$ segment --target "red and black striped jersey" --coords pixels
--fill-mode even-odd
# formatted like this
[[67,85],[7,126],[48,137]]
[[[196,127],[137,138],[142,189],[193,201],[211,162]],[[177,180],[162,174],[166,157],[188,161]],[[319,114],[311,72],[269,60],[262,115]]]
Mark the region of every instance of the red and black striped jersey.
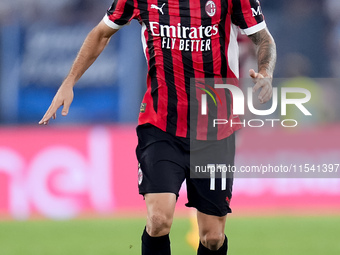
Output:
[[[218,99],[218,103],[214,100],[215,106],[208,104],[208,108],[215,112],[215,116],[228,120],[238,120],[238,117],[232,115],[232,96],[228,90],[218,91],[208,81],[223,83],[228,79],[238,79],[238,50],[237,39],[238,27],[247,35],[255,33],[266,27],[259,0],[116,0],[105,14],[104,21],[110,27],[118,29],[127,24],[133,19],[137,19],[142,27],[142,41],[144,53],[148,64],[147,89],[141,107],[139,118],[139,125],[149,123],[167,132],[180,137],[195,137],[200,140],[226,138],[242,125],[223,125],[213,128],[209,124],[210,114],[202,115],[199,109],[201,95],[212,89]],[[192,101],[196,101],[196,106],[192,107]],[[190,132],[194,127],[194,133]]]

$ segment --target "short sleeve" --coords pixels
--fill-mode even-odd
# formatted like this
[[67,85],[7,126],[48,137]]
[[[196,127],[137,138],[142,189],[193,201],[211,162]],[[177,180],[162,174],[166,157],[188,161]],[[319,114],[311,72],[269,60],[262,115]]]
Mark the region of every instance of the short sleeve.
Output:
[[255,33],[265,28],[266,25],[259,0],[232,0],[232,11],[231,15],[232,21],[235,25],[239,26],[240,28],[245,34],[250,35]]
[[134,5],[134,0],[115,0],[111,6],[107,11],[106,15],[104,16],[103,20],[105,24],[114,29],[119,29],[125,25],[127,25],[130,21],[136,17],[137,12]]

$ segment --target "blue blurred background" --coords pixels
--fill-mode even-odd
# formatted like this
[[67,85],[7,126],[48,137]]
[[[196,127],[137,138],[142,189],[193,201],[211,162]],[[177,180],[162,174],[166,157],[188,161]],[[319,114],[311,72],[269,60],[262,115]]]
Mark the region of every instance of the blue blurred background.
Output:
[[[88,33],[101,19],[112,2],[107,0],[93,1],[86,0],[82,1],[75,0],[67,1],[21,0],[9,1],[5,0],[0,2],[0,58],[1,62],[0,83],[0,123],[5,124],[24,124],[36,123],[47,108],[56,91],[69,69],[83,41]],[[140,43],[140,30],[138,22],[132,22],[132,24],[118,33],[95,63],[82,78],[79,82],[75,91],[76,95],[69,118],[62,119],[58,121],[84,123],[131,122],[137,119],[138,109],[143,92],[146,74],[145,70],[146,66]]]
[[[36,124],[43,115],[61,82],[66,75],[86,35],[101,19],[112,2],[111,0],[61,0],[57,1],[37,0],[1,0],[0,5],[0,124]],[[340,1],[336,0],[262,0],[261,3],[268,27],[276,40],[278,52],[278,59],[275,77],[303,77],[340,78]],[[136,122],[139,105],[145,89],[146,65],[140,41],[140,25],[134,20],[130,25],[119,31],[99,58],[78,83],[75,90],[75,98],[68,118],[59,118],[57,122],[80,123],[117,123]],[[334,102],[327,118],[327,122],[339,122],[337,98],[332,99],[339,91],[337,81],[322,88],[325,97]],[[246,75],[247,68],[256,65],[247,41],[241,44],[241,62]]]

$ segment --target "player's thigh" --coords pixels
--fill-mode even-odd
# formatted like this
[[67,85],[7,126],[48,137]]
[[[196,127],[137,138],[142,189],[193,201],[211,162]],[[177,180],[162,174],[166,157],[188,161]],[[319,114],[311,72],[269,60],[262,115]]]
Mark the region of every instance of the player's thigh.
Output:
[[147,220],[146,229],[150,236],[162,236],[168,234],[170,230],[173,220],[177,197],[175,193],[149,193],[144,195],[146,205],[147,209]]
[[173,193],[149,193],[144,195],[148,215],[157,214],[163,214],[169,218],[172,218],[174,213],[177,198],[175,194]]
[[200,237],[203,237],[210,233],[216,234],[220,234],[224,235],[224,232],[227,215],[223,216],[218,216],[210,215],[197,211],[197,220],[199,228],[199,233]]
[[223,244],[225,240],[225,236],[224,232],[226,219],[227,216],[217,216],[205,214],[201,212],[198,211],[197,216],[199,232],[199,237],[202,244],[206,247],[210,249],[216,250],[220,248]]

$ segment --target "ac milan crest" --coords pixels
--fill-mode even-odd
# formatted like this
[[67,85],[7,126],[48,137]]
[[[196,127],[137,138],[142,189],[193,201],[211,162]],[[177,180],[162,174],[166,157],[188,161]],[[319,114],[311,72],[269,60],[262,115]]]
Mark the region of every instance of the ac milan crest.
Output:
[[205,8],[205,10],[208,15],[208,16],[213,17],[215,15],[216,11],[216,4],[211,0],[210,0],[206,3]]

